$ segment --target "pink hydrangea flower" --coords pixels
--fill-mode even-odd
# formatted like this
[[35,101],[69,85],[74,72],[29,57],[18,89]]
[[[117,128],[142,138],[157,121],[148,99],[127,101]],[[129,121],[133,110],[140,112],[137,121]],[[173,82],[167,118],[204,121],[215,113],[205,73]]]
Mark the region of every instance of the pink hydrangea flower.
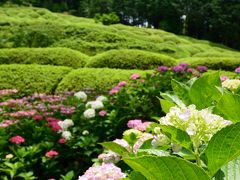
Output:
[[58,143],[63,144],[67,143],[66,142],[66,139],[64,138],[60,138],[58,141]]
[[99,112],[99,116],[103,117],[106,116],[107,112],[104,110],[103,110]]
[[228,79],[229,79],[228,76],[220,76],[221,83],[222,82],[223,82]]
[[109,93],[110,95],[115,94],[121,89],[119,88],[121,87],[117,86],[115,87],[109,91]]
[[52,150],[48,151],[45,155],[46,157],[51,158],[59,154],[57,151]]
[[25,142],[25,139],[22,137],[18,135],[10,138],[10,142],[17,144],[21,144],[21,143]]
[[131,128],[141,131],[145,131],[147,127],[147,126],[151,124],[151,122],[144,122],[143,124],[142,120],[134,119],[136,120],[129,120],[127,124],[128,127]]
[[115,180],[123,178],[127,177],[126,176],[126,174],[122,173],[120,168],[111,163],[105,163],[100,166],[92,167],[91,167],[86,171],[84,175],[81,176],[80,175],[78,180]]
[[136,73],[134,74],[132,74],[130,78],[130,79],[134,80],[140,77],[140,75]]
[[127,82],[126,81],[122,81],[120,82],[119,82],[117,86],[121,87],[127,85]]
[[34,117],[33,115],[33,120],[38,121],[38,120],[42,120],[43,118],[43,116],[41,115],[35,115]]

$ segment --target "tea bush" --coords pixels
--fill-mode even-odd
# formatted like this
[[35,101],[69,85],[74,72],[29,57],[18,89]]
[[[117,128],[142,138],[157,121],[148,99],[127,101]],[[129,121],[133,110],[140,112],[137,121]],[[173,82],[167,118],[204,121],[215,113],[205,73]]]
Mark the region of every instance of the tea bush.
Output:
[[175,60],[172,58],[167,56],[149,52],[137,50],[112,50],[98,55],[92,58],[87,65],[87,67],[92,67],[99,68],[106,67],[110,68],[131,69],[151,69],[158,66],[158,65],[165,65],[170,66],[175,64]]
[[190,58],[185,58],[181,59],[181,62],[185,62],[190,64],[190,65],[194,67],[200,65],[204,65],[211,69],[219,70],[219,69],[232,71],[233,70],[237,67],[239,66],[240,62],[240,58],[236,57],[194,57]]
[[96,69],[92,68],[84,68],[80,69],[74,70],[73,71],[63,78],[63,79],[59,84],[56,91],[58,92],[71,91],[77,91],[82,90],[86,88],[93,91],[93,92],[100,93],[105,93],[115,84],[113,83],[117,83],[122,80],[126,80],[129,79],[130,75],[134,73],[138,73],[144,75],[148,72],[152,72],[151,71],[131,70],[122,70],[103,68]]
[[66,74],[68,74],[71,70],[71,68],[65,67],[44,66],[38,65],[19,65],[13,64],[11,65],[0,65],[0,89],[17,89],[19,90],[19,94],[20,96],[32,94],[32,93],[37,92],[54,93],[55,90],[58,84]]
[[18,48],[14,49],[0,49],[0,64],[35,64],[48,65],[67,66],[75,68],[79,68],[84,67],[86,63],[88,60],[88,56],[77,51],[65,48]]

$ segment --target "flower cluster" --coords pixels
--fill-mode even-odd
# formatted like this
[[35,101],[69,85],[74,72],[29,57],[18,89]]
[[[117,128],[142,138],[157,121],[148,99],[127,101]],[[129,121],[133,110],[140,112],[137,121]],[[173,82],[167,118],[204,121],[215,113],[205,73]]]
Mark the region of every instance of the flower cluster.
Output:
[[103,163],[101,166],[91,167],[86,171],[84,175],[81,176],[80,175],[78,180],[116,180],[121,178],[125,178],[126,176],[126,174],[122,173],[121,169],[116,166],[115,165],[111,163],[106,163],[108,164]]
[[18,92],[18,90],[14,89],[2,89],[4,90],[0,90],[0,96],[9,95],[10,94],[14,94]]
[[145,131],[147,127],[147,126],[151,124],[151,122],[142,122],[142,120],[134,119],[136,120],[129,120],[127,124],[128,127],[131,128],[141,131]]
[[13,137],[12,137],[8,140],[11,142],[19,145],[20,144],[25,142],[25,139],[22,137],[18,135]]
[[2,122],[0,122],[0,127],[7,127],[11,125],[15,124],[19,122],[18,120],[5,120]]
[[240,86],[240,80],[238,79],[229,79],[225,80],[223,83],[222,81],[222,85],[225,89],[226,88],[230,90],[233,91],[237,90]]
[[85,106],[87,109],[83,112],[83,116],[87,119],[90,119],[96,116],[96,112],[97,110],[101,110],[102,111],[97,112],[99,113],[99,116],[103,117],[108,113],[104,110],[102,110],[104,108],[104,101],[105,103],[108,99],[104,96],[101,96],[97,97],[95,101],[91,101],[87,102]]
[[109,152],[100,154],[98,157],[98,159],[99,159],[104,163],[115,163],[119,161],[120,160],[120,156],[114,152],[110,151]]
[[197,110],[195,106],[196,105],[191,105],[187,107],[172,107],[170,108],[170,112],[164,117],[160,118],[160,124],[173,126],[187,132],[187,133],[190,137],[196,149],[197,148],[203,143],[207,143],[215,133],[224,127],[231,124],[231,121],[224,120],[223,118],[217,115],[212,114],[209,109]]

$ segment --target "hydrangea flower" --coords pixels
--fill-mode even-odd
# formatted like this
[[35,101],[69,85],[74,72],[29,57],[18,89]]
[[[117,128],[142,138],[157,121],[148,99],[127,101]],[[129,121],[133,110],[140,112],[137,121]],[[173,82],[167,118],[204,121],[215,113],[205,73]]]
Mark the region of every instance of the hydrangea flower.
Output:
[[105,163],[100,166],[92,167],[91,167],[86,171],[84,175],[81,176],[80,175],[78,180],[115,180],[119,179],[127,177],[125,176],[127,175],[123,173],[120,168],[111,163],[107,163],[106,165]]
[[240,66],[236,68],[235,71],[236,73],[240,73]]
[[109,152],[101,154],[98,156],[98,159],[102,160],[103,163],[114,163],[119,161],[120,160],[120,156],[114,152],[110,151]]
[[101,109],[105,107],[104,106],[102,102],[103,101],[99,101],[97,100],[95,101],[89,101],[86,105],[87,108],[97,109]]
[[45,155],[46,157],[51,158],[59,154],[57,151],[52,150],[48,151]]
[[166,71],[168,71],[169,67],[165,66],[159,66],[157,69],[158,72],[163,73]]
[[196,67],[196,69],[200,72],[205,72],[209,69],[205,66],[200,66],[202,65]]
[[95,109],[88,109],[86,110],[85,110],[83,114],[85,118],[89,119],[95,117]]
[[99,112],[99,116],[103,117],[107,115],[107,112],[104,110],[103,110]]
[[73,121],[70,119],[66,119],[63,121],[58,121],[58,125],[60,126],[62,130],[66,130],[70,127],[74,125]]
[[127,124],[128,127],[131,128],[141,131],[145,131],[147,127],[147,126],[151,124],[151,122],[142,122],[142,120],[134,119],[136,120],[129,120]]
[[109,93],[110,95],[115,94],[122,88],[118,86],[117,86],[113,88],[109,91]]
[[223,82],[229,79],[228,76],[223,76],[225,75],[221,76],[220,77],[221,82]]
[[233,122],[229,121],[228,121],[217,115],[212,114],[210,110],[209,109],[197,110],[195,106],[196,105],[191,105],[187,107],[172,107],[170,108],[170,112],[164,117],[160,118],[160,124],[165,125],[170,125],[180,129],[187,132],[191,139],[193,143],[195,148],[197,148],[203,143],[207,143],[215,133],[224,127],[231,124]]
[[136,73],[134,75],[133,73],[130,77],[130,79],[134,80],[140,78],[140,75]]
[[100,97],[99,95],[96,99],[96,101],[99,101],[104,102],[108,100],[107,97],[106,97],[102,95]]
[[121,87],[127,85],[127,82],[126,81],[122,81],[120,82],[119,82],[117,86]]
[[81,91],[78,92],[73,95],[78,99],[83,101],[84,103],[87,99],[87,96],[85,92]]
[[11,140],[9,141],[16,144],[20,144],[25,142],[25,139],[22,137],[18,135],[13,137],[12,137],[8,140]]
[[70,131],[63,131],[62,134],[61,134],[64,139],[67,140],[71,139],[72,136]]
[[223,82],[222,83],[222,87],[226,88],[232,91],[233,91],[237,90],[240,86],[240,80],[238,79],[228,79]]

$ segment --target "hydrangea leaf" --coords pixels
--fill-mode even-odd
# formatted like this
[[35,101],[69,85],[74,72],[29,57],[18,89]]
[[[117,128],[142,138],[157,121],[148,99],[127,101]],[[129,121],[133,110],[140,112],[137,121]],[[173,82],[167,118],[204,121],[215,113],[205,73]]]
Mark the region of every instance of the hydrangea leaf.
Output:
[[179,145],[191,151],[192,151],[193,147],[193,145],[189,135],[184,131],[183,131],[180,129],[176,128],[173,126],[169,126],[161,125],[160,127],[162,131],[162,133],[166,135],[169,139]]
[[219,72],[215,72],[213,73],[209,73],[205,74],[194,82],[190,88],[189,95],[190,98],[192,103],[196,105],[197,109],[201,109],[206,108],[210,106],[214,105],[214,102],[219,100],[220,99],[222,95],[220,91],[215,87],[220,86],[221,86],[221,82],[219,76]]
[[161,99],[159,98],[161,106],[161,107],[164,113],[165,111],[166,115],[169,111],[171,107],[176,106],[176,104],[170,101],[163,99]]
[[120,145],[114,142],[103,142],[105,143],[100,143],[101,145],[107,149],[108,149],[122,156],[128,155],[130,153],[127,149]]
[[185,107],[185,105],[182,100],[180,100],[178,96],[174,94],[168,93],[161,93],[160,95],[166,100],[170,101],[181,107]]
[[[142,157],[125,158],[123,159],[133,170],[141,172],[141,173],[146,179],[151,180],[175,180],[179,179],[200,180],[210,180],[210,178],[206,172],[200,167],[192,163],[177,157],[170,156],[166,157],[148,156],[140,156]],[[134,180],[138,180],[136,179],[131,179]]]
[[203,155],[206,160],[207,166],[212,176],[223,166],[229,162],[240,156],[240,123],[236,123],[238,124],[231,125],[224,128],[215,134],[210,141]]
[[186,105],[190,105],[191,103],[191,101],[188,94],[189,92],[189,90],[190,88],[184,84],[173,79],[171,82],[172,88],[174,92]]
[[238,180],[240,176],[240,157],[237,158],[231,161],[222,167],[215,175],[213,179],[214,180]]
[[216,106],[214,110],[214,112],[222,116],[226,119],[230,120],[236,123],[236,122],[240,122],[240,115],[239,111],[240,103],[240,96],[236,94],[233,94],[225,93],[219,101]]

